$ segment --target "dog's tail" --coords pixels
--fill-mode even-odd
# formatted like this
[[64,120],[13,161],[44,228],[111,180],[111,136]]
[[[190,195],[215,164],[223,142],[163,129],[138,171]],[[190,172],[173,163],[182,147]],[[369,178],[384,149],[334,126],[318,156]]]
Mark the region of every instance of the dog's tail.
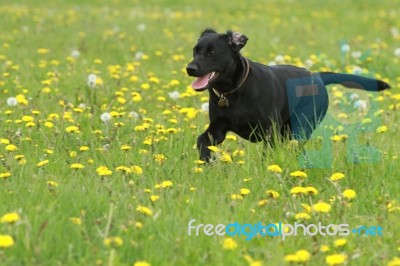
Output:
[[349,88],[362,89],[368,91],[381,91],[390,88],[390,85],[384,81],[350,74],[345,74],[330,72],[319,72],[320,77],[325,85],[334,84],[339,84],[345,87]]

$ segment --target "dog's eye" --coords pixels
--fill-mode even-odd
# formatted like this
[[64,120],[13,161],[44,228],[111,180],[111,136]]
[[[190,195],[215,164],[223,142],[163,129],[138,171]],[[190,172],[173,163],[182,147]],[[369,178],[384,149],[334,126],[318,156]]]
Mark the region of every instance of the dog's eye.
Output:
[[213,49],[211,49],[208,51],[208,55],[210,56],[214,56],[216,53],[217,52]]

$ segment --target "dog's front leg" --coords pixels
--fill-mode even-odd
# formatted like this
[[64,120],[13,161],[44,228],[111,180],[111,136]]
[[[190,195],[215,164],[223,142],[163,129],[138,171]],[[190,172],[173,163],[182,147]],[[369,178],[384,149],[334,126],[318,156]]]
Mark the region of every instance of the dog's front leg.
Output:
[[211,151],[207,148],[210,146],[218,145],[224,141],[226,134],[228,130],[228,124],[220,121],[219,121],[215,123],[210,123],[210,124],[206,131],[198,137],[197,142],[197,147],[199,151],[200,156],[200,160],[202,160],[208,163],[210,161],[211,157]]

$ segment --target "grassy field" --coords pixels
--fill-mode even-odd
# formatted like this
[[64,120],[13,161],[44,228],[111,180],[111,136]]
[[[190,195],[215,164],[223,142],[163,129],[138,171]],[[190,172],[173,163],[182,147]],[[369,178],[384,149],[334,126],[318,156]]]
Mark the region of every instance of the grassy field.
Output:
[[[253,265],[400,265],[400,178],[398,133],[400,113],[400,1],[246,1],[226,3],[215,1],[104,1],[27,1],[0,2],[0,265]],[[379,94],[330,87],[330,114],[308,145],[308,149],[320,149],[325,143],[329,146],[316,156],[322,168],[302,168],[296,143],[287,141],[263,156],[263,144],[251,144],[232,134],[217,149],[215,162],[209,166],[197,161],[196,138],[207,127],[208,115],[201,106],[208,101],[208,93],[195,93],[190,86],[192,79],[185,74],[186,64],[191,60],[192,48],[204,27],[212,27],[219,31],[238,30],[250,38],[242,54],[258,62],[304,65],[315,71],[327,70],[376,76],[390,83],[393,89]],[[195,218],[193,225],[205,224],[256,223],[348,224],[350,228],[381,226],[383,235],[288,236],[285,240],[278,236],[257,236],[250,240],[243,236],[224,236],[188,235],[188,223]],[[365,147],[357,164],[347,151],[348,146],[356,141]],[[357,96],[366,104],[366,109],[353,107]],[[360,125],[355,132],[352,125]]]

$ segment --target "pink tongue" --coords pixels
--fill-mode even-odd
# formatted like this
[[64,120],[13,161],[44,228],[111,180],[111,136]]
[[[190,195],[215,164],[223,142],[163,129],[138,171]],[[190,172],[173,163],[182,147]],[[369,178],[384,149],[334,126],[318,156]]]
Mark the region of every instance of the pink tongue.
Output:
[[205,87],[208,83],[208,78],[210,74],[210,73],[207,74],[201,77],[199,77],[192,83],[192,87],[195,89],[200,89]]

